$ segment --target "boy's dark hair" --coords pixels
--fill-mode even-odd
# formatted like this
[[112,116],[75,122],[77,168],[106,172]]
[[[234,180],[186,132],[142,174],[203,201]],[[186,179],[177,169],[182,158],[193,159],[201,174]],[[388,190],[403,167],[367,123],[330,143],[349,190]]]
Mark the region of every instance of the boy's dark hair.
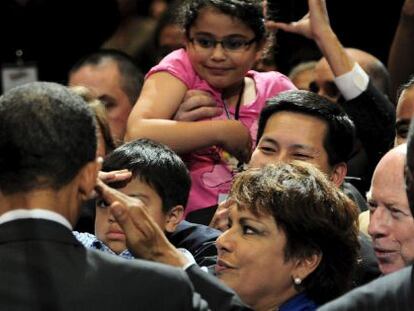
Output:
[[248,26],[255,34],[256,42],[260,42],[265,36],[266,31],[265,31],[263,11],[261,1],[253,0],[193,0],[188,2],[183,6],[181,14],[182,23],[188,38],[190,29],[197,19],[201,9],[208,7],[216,9],[225,14],[238,19]]
[[176,153],[164,145],[160,144],[148,139],[139,139],[127,143],[117,148],[105,158],[102,170],[107,172],[122,169],[126,169],[132,172],[133,178],[138,178],[142,181],[153,187],[162,200],[163,210],[165,214],[172,208],[177,205],[181,205],[185,208],[188,198],[191,185],[191,179],[188,171],[184,163]]
[[327,153],[329,164],[331,167],[342,162],[348,162],[354,148],[355,140],[355,128],[353,123],[346,113],[338,104],[334,103],[327,99],[312,92],[306,91],[294,90],[280,93],[279,95],[267,100],[267,105],[262,111],[260,115],[257,137],[257,142],[259,142],[269,118],[276,113],[285,111],[308,115],[319,119],[325,122],[327,126],[327,131],[326,135],[323,139],[323,145]]
[[85,56],[76,63],[70,70],[69,75],[70,75],[77,71],[82,67],[90,65],[92,66],[96,66],[107,60],[113,61],[117,64],[121,79],[120,83],[123,91],[127,96],[131,105],[134,105],[137,100],[142,88],[144,78],[142,73],[136,65],[133,59],[127,54],[117,50],[109,49],[101,49],[101,50]]
[[84,165],[95,159],[97,140],[96,136],[95,119],[88,106],[81,97],[70,91],[65,87],[56,83],[34,82],[10,90],[0,97],[0,190],[5,194],[10,194],[48,188],[58,190],[70,182]]

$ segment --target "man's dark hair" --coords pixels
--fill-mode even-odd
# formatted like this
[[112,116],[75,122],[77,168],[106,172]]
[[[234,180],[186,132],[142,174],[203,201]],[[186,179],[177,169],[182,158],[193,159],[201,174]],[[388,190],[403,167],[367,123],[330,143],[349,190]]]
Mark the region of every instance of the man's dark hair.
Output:
[[286,235],[286,243],[284,249],[284,258],[285,262],[296,259],[306,259],[314,255],[321,255],[321,260],[317,268],[302,281],[299,290],[303,289],[307,296],[318,304],[323,304],[343,294],[351,288],[353,271],[356,267],[359,247],[357,222],[358,211],[355,205],[346,195],[327,179],[325,175],[311,164],[298,161],[290,163],[279,162],[257,169],[250,169],[240,174],[236,177],[231,190],[230,197],[237,205],[239,209],[249,211],[255,215],[265,217],[272,217],[276,224],[278,229]]
[[325,122],[327,126],[327,131],[326,135],[323,139],[323,144],[328,156],[329,165],[333,166],[342,162],[347,162],[354,148],[355,138],[355,128],[353,123],[346,113],[340,106],[321,96],[309,91],[294,90],[283,92],[267,101],[267,106],[261,112],[259,122],[257,137],[257,142],[259,142],[269,118],[276,113],[285,111],[307,115],[317,118]]
[[142,88],[144,78],[142,73],[136,65],[131,57],[121,51],[109,49],[103,49],[86,56],[79,60],[70,70],[69,75],[73,74],[82,67],[90,65],[91,66],[96,66],[106,61],[112,61],[116,63],[120,74],[121,79],[120,84],[123,91],[127,96],[131,105],[134,105],[137,100]]
[[3,193],[10,194],[29,191],[42,188],[50,188],[57,190],[69,183],[76,175],[83,166],[95,158],[97,140],[96,136],[95,119],[88,106],[81,97],[70,91],[64,86],[53,83],[35,82],[11,90],[0,97],[0,189]]
[[191,185],[191,180],[187,169],[184,163],[178,155],[166,146],[147,139],[139,139],[127,143],[117,148],[105,158],[102,170],[107,172],[122,169],[126,169],[132,172],[133,178],[137,178],[150,186],[155,190],[162,200],[163,210],[165,214],[176,205],[181,205],[185,208],[188,198]]

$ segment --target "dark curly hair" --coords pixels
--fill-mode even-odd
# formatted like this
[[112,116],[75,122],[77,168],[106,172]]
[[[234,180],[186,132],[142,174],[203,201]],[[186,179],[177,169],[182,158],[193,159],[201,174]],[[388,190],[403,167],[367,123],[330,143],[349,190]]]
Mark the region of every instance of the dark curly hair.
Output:
[[189,35],[189,30],[195,22],[201,9],[208,7],[213,8],[225,14],[238,19],[248,26],[255,34],[256,42],[262,41],[265,37],[265,32],[264,19],[261,1],[253,0],[192,0],[187,2],[181,7],[180,18],[187,36]]

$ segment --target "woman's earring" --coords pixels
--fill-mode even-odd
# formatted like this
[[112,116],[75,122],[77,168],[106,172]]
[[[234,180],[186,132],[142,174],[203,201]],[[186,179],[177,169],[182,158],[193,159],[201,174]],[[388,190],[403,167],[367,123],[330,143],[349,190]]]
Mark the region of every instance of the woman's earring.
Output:
[[296,285],[300,285],[302,283],[302,279],[298,277],[295,277],[294,280],[294,284]]

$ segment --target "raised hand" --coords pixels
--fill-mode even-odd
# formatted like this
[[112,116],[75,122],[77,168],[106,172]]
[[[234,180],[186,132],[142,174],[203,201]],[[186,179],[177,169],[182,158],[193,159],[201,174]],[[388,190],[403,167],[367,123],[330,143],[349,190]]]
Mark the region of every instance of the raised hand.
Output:
[[309,11],[303,18],[298,21],[289,23],[285,23],[270,21],[266,21],[266,27],[270,30],[275,30],[280,29],[284,31],[293,33],[301,35],[309,39],[317,40],[327,32],[327,31],[332,32],[327,11],[326,6],[325,0],[308,0]]

